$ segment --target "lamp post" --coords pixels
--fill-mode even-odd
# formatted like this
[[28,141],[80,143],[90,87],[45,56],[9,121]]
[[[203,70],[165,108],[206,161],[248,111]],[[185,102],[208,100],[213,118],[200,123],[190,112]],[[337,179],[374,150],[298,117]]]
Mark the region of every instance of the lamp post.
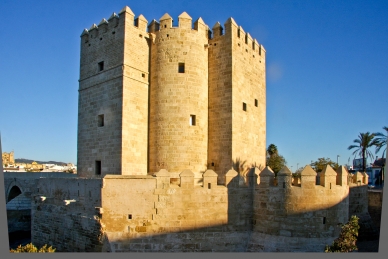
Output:
[[340,155],[337,155],[337,165],[339,165],[339,159]]
[[296,172],[298,169],[298,167],[299,163],[297,163],[297,168]]

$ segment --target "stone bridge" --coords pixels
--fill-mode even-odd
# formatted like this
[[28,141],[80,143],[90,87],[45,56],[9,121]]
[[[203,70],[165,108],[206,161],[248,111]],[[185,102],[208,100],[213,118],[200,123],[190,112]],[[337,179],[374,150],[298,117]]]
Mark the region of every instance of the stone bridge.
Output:
[[43,178],[73,178],[78,176],[76,174],[72,174],[60,172],[41,172],[37,173],[25,172],[4,172],[4,189],[5,193],[8,227],[8,232],[10,233],[18,231],[31,231],[31,201],[32,197],[31,194],[36,191],[38,179]]

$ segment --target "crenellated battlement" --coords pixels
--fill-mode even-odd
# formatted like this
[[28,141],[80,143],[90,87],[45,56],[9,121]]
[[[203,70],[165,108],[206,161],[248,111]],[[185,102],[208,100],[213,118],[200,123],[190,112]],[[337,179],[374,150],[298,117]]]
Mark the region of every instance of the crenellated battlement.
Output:
[[[319,173],[316,172],[307,164],[301,173],[300,180],[296,182],[295,177],[287,166],[280,170],[275,178],[275,174],[269,166],[260,171],[257,167],[252,167],[244,177],[231,168],[225,175],[225,184],[219,186],[242,188],[254,187],[256,189],[264,188],[277,189],[303,189],[332,190],[335,188],[347,188],[350,186],[365,186],[368,182],[368,175],[357,172],[355,175],[349,175],[345,167],[341,166],[336,171],[331,167],[329,165],[325,167],[323,171]],[[172,184],[180,186],[181,182],[189,183],[192,188],[201,186],[207,188],[206,183],[211,183],[213,187],[217,185],[213,177],[217,174],[211,169],[206,170],[202,175],[202,177],[195,176],[190,170],[185,170],[181,173],[171,173],[164,169],[153,175],[165,183]],[[193,177],[191,181],[182,180],[182,175]]]
[[89,39],[96,38],[99,36],[101,37],[108,32],[115,33],[115,30],[121,22],[123,25],[125,19],[125,23],[132,24],[134,28],[136,28],[140,31],[147,32],[147,26],[148,22],[145,17],[141,14],[135,18],[135,15],[130,8],[126,5],[117,15],[114,11],[108,19],[103,18],[98,24],[94,23],[89,29],[85,28],[82,33],[81,37],[84,41],[88,41]]
[[248,52],[252,51],[257,52],[260,56],[265,54],[265,50],[263,45],[259,44],[257,40],[253,38],[250,34],[245,32],[242,26],[238,25],[231,16],[224,24],[224,28],[218,21],[212,28],[212,37],[209,36],[209,39],[220,40],[225,36],[230,37],[235,40],[237,45],[243,47],[245,46],[245,51]]

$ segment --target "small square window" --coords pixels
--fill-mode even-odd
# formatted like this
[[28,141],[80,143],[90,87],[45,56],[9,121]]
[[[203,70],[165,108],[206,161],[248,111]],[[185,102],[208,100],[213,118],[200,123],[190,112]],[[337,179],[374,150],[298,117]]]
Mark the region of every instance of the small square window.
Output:
[[178,66],[178,72],[181,73],[185,73],[185,63],[179,63]]
[[196,115],[190,115],[190,126],[195,126],[196,124]]
[[98,127],[103,127],[104,125],[104,115],[102,114],[100,115],[98,115]]
[[259,100],[255,99],[255,103],[254,101],[256,107],[258,107],[258,101]]
[[99,71],[105,70],[104,69],[104,61],[102,61],[98,63],[98,67]]
[[243,102],[243,111],[247,111],[247,107],[246,103]]
[[101,175],[101,162],[100,160],[96,160],[95,163],[95,174],[97,175]]

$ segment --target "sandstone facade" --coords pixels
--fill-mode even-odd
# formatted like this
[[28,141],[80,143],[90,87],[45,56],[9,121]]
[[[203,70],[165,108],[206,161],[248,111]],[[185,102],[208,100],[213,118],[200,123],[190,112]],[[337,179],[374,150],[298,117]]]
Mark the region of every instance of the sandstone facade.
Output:
[[[291,172],[286,168],[279,172],[277,185],[274,179],[274,173],[268,167],[261,171],[255,168],[250,171],[244,181],[235,170],[230,170],[226,175],[225,185],[217,185],[217,175],[210,169],[204,173],[201,184],[194,184],[194,173],[189,170],[182,172],[177,183],[171,183],[171,174],[164,168],[154,175],[134,176],[108,175],[103,178],[42,178],[38,180],[33,196],[32,209],[32,242],[37,245],[52,244],[60,251],[160,252],[197,251],[235,252],[250,251],[324,251],[325,245],[330,244],[338,236],[341,224],[346,223],[351,214],[363,215],[364,205],[358,213],[351,212],[355,204],[361,204],[359,194],[367,196],[367,178],[362,178],[358,184],[354,179],[349,179],[350,189],[347,181],[347,171],[343,168],[336,172],[329,167],[318,176],[320,183],[316,181],[317,175],[308,165],[302,173],[300,185],[291,185]],[[358,195],[349,195],[350,190]]]
[[129,7],[125,7],[118,15],[114,14],[107,20],[103,19],[98,25],[94,24],[89,30],[85,29],[81,36],[81,56],[78,123],[78,175],[89,176],[112,174],[125,175],[148,175],[165,168],[172,173],[180,173],[184,170],[190,170],[200,177],[208,169],[214,170],[218,175],[218,183],[224,183],[225,173],[239,161],[244,161],[247,168],[234,168],[244,173],[253,165],[265,167],[266,110],[265,73],[265,49],[230,18],[225,23],[225,34],[222,27],[218,22],[213,28],[213,34],[201,18],[193,22],[191,17],[184,11],[178,18],[178,25],[173,27],[173,18],[166,13],[158,22],[154,20],[149,24],[142,14],[136,18]]

